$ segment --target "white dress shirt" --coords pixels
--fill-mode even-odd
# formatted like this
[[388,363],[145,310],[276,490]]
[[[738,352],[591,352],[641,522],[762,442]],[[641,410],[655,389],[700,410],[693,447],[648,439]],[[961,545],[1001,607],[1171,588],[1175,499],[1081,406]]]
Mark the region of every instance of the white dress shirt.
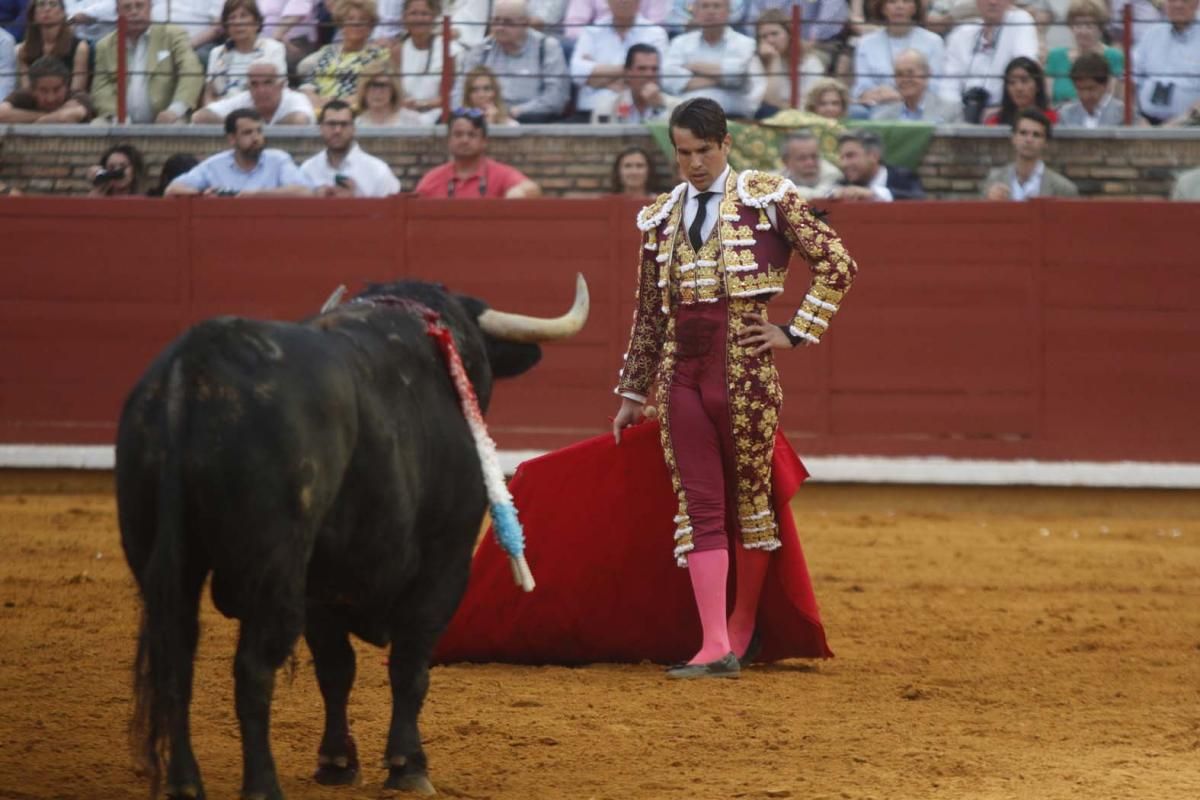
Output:
[[[766,87],[766,78],[756,52],[756,42],[726,26],[716,44],[704,40],[702,30],[682,34],[671,41],[664,60],[662,86],[667,93],[687,99],[695,97],[707,97],[719,103],[728,115],[738,117],[752,117],[761,103]],[[687,91],[685,87],[694,76],[685,66],[693,62],[706,62],[719,64],[721,75],[715,86]]]
[[1040,188],[1045,168],[1043,162],[1039,160],[1027,181],[1021,182],[1014,165],[1012,178],[1010,184],[1010,195],[1012,201],[1021,201],[1038,197],[1040,193]]
[[[264,123],[268,125],[278,124],[285,117],[294,113],[300,113],[307,117],[307,124],[315,124],[315,112],[311,102],[306,94],[284,87],[280,102],[271,118]],[[205,109],[217,115],[223,120],[233,110],[254,108],[253,98],[247,89],[229,95],[208,105]]]
[[401,191],[401,184],[387,164],[380,159],[366,153],[354,141],[339,167],[335,167],[329,162],[327,150],[322,150],[304,162],[299,169],[318,187],[335,185],[335,177],[340,175],[348,177],[355,183],[355,197],[383,197],[396,194]]
[[982,20],[976,19],[962,23],[951,31],[946,40],[945,75],[940,82],[939,94],[948,102],[962,103],[963,91],[980,86],[988,91],[988,105],[999,105],[1003,96],[1003,74],[1008,63],[1015,57],[1024,56],[1037,61],[1039,49],[1037,33],[1032,16],[1024,10],[1011,8],[1006,13],[1003,26],[998,27],[991,47],[984,48]]
[[578,89],[576,107],[578,111],[592,111],[602,97],[610,97],[616,93],[611,89],[587,86],[588,79],[598,65],[624,65],[628,49],[635,44],[646,44],[654,47],[662,58],[667,51],[668,43],[666,32],[662,27],[651,24],[645,17],[637,14],[631,28],[621,32],[612,27],[612,16],[608,15],[592,26],[586,27],[579,36],[572,55],[570,65],[571,76]]

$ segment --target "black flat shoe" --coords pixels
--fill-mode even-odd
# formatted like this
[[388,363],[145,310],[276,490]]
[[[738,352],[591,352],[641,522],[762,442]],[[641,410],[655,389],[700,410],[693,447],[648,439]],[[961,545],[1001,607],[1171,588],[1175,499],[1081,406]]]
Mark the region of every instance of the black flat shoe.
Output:
[[738,658],[739,667],[744,669],[756,660],[762,649],[762,638],[759,629],[755,628],[751,638],[743,655]]
[[731,651],[720,659],[711,662],[700,664],[686,664],[669,669],[666,674],[668,678],[677,679],[710,678],[737,678],[741,674],[737,656]]

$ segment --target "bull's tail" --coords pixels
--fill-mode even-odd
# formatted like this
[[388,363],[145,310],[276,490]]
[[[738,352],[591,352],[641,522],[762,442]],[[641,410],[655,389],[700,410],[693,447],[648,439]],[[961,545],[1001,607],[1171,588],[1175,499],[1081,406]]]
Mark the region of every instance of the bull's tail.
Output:
[[186,721],[193,651],[187,640],[197,624],[195,604],[186,598],[185,556],[187,548],[183,523],[183,490],[181,444],[185,401],[182,358],[177,356],[169,369],[162,416],[164,453],[158,485],[157,512],[152,550],[139,580],[143,606],[134,671],[134,709],[132,732],[134,745],[150,778],[152,799],[158,795],[171,732]]

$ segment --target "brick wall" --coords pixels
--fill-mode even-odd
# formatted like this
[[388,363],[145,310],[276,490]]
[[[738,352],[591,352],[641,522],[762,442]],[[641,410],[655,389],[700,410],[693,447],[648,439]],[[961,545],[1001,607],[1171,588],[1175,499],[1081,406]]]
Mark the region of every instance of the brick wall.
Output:
[[[167,128],[148,126],[108,128],[49,126],[9,126],[0,141],[0,180],[30,193],[83,194],[89,189],[83,174],[107,146],[119,142],[131,142],[146,154],[150,175],[156,176],[163,160],[172,153],[188,152],[202,158],[227,147],[217,127]],[[1085,196],[1163,197],[1169,192],[1176,171],[1200,165],[1200,131],[1184,129],[1168,130],[1126,129],[1059,133],[1054,140],[1048,163],[1075,181]],[[607,191],[612,159],[624,146],[641,145],[655,157],[660,183],[669,183],[672,169],[643,128],[636,126],[593,128],[589,126],[532,126],[514,130],[494,130],[489,152],[494,157],[518,166],[552,195],[592,194]],[[938,129],[919,171],[930,194],[947,199],[977,197],[979,183],[990,168],[1007,162],[1011,154],[1006,131],[958,126]],[[413,188],[423,173],[446,159],[444,136],[423,131],[403,131],[395,133],[359,135],[365,149],[389,162],[407,189]],[[300,162],[322,146],[313,129],[269,129],[268,144],[291,152]]]

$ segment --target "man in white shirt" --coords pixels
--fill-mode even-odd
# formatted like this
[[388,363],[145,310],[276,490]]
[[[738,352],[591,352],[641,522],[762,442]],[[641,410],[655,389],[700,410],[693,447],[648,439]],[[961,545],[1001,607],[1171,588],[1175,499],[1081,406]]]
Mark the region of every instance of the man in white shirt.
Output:
[[665,94],[661,88],[660,52],[651,46],[646,44],[634,44],[626,53],[624,66],[625,86],[620,92],[599,98],[592,111],[591,124],[615,123],[622,124],[640,124],[666,118],[680,102],[679,98]]
[[313,183],[319,196],[334,197],[384,197],[399,193],[402,189],[399,181],[385,162],[364,152],[355,140],[354,114],[349,104],[341,100],[331,100],[323,106],[319,116],[320,133],[326,148],[302,163],[301,170]]
[[268,125],[311,125],[314,121],[314,109],[307,95],[286,87],[286,78],[280,75],[276,64],[266,60],[253,62],[247,70],[247,81],[248,89],[212,103],[193,114],[192,124],[222,124],[229,113],[237,109],[254,108]]
[[[1011,0],[976,0],[981,19],[963,23],[950,32],[946,41],[945,77],[939,82],[939,93],[947,103],[963,103],[965,95],[972,90],[981,90],[984,94],[972,107],[977,106],[981,114],[985,107],[999,106],[1003,97],[1003,74],[1008,63],[1015,57],[1022,56],[1038,61],[1039,45],[1033,18],[1028,12],[1011,7]],[[969,115],[964,115],[968,122],[980,122]]]
[[783,169],[780,174],[792,181],[798,194],[805,199],[829,197],[837,183],[844,176],[839,169],[822,157],[816,136],[809,130],[800,130],[789,135],[780,148]]
[[1143,116],[1155,126],[1186,114],[1200,99],[1200,22],[1196,18],[1200,0],[1165,0],[1165,8],[1168,24],[1157,25],[1145,31],[1140,42],[1132,54],[1132,66],[1137,85],[1139,108]]
[[665,58],[663,86],[668,93],[687,99],[707,96],[721,105],[728,117],[752,118],[760,105],[766,89],[766,79],[757,55],[755,40],[729,28],[729,0],[696,0],[693,7],[696,22],[700,29],[683,34],[671,41]]
[[571,77],[578,88],[576,103],[576,113],[590,117],[597,104],[606,100],[610,101],[622,87],[627,52],[632,45],[641,44],[652,46],[660,53],[666,51],[668,42],[665,30],[638,14],[638,0],[607,0],[611,13],[585,29],[579,36],[572,55],[570,66]]

